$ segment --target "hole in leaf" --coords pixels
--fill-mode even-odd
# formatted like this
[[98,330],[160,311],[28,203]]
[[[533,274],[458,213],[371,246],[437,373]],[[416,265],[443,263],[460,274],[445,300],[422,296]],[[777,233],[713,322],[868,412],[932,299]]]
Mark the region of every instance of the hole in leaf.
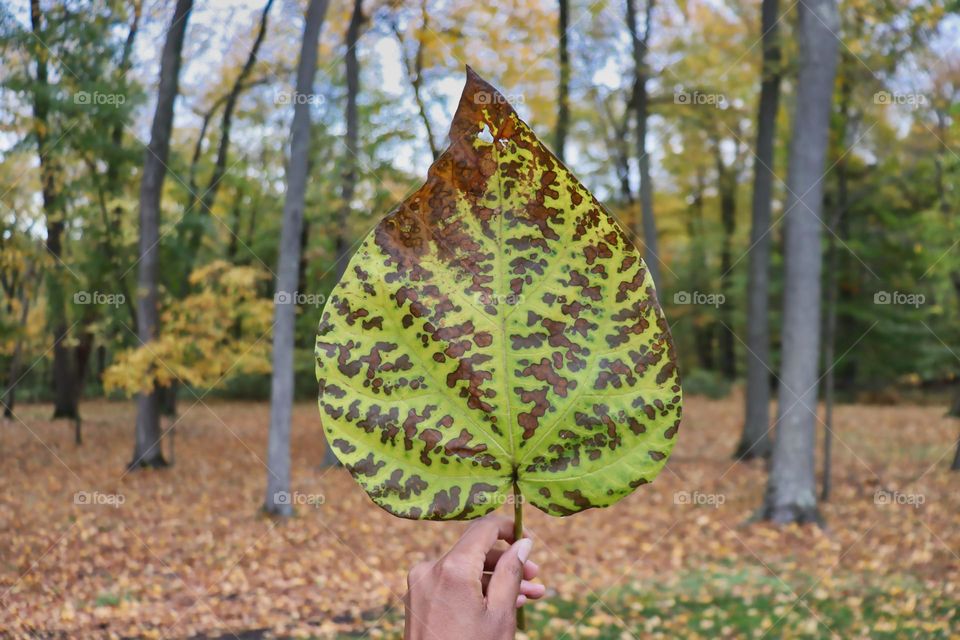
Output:
[[489,144],[493,143],[494,139],[493,135],[489,128],[488,124],[484,124],[482,128],[477,137],[482,141]]

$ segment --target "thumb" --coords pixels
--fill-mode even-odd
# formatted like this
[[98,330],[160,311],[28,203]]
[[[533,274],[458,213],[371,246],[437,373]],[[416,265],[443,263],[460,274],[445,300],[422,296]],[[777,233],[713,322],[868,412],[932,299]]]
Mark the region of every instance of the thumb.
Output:
[[524,538],[514,543],[499,559],[489,583],[487,592],[488,608],[498,611],[513,612],[516,607],[516,602],[519,595],[524,563],[529,557],[533,542],[531,538]]

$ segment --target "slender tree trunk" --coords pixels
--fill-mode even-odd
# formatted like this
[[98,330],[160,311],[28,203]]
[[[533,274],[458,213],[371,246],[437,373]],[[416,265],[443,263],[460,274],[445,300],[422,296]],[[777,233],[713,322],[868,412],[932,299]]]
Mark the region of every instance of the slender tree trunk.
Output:
[[825,415],[823,450],[823,463],[821,489],[821,498],[824,502],[829,500],[832,487],[832,453],[833,431],[833,416],[835,385],[835,379],[832,365],[835,354],[835,343],[837,320],[837,297],[838,279],[836,273],[838,266],[837,248],[835,238],[831,235],[828,240],[827,261],[827,294],[824,330],[824,366],[827,368],[824,383]]
[[[79,414],[74,391],[74,374],[71,361],[70,349],[67,342],[69,328],[67,322],[65,293],[63,289],[62,237],[65,223],[62,196],[58,186],[59,167],[53,148],[48,144],[50,128],[49,118],[50,96],[49,74],[46,51],[41,51],[35,58],[36,79],[32,103],[34,127],[41,181],[41,193],[46,223],[46,250],[52,258],[52,266],[47,275],[47,318],[53,334],[53,360],[54,418],[69,418],[76,419]],[[43,13],[38,0],[30,0],[32,33],[39,43],[45,42],[46,38],[42,23]]]
[[837,40],[834,34],[840,26],[836,0],[806,0],[800,4],[798,33],[800,58],[796,105],[789,156],[788,195],[786,203],[784,308],[783,317],[783,354],[779,390],[778,425],[763,512],[764,517],[779,523],[820,521],[817,503],[814,454],[820,344],[821,247],[822,175],[824,170],[837,59]]
[[[93,351],[94,336],[91,332],[85,330],[81,335],[78,345],[73,349],[75,370],[75,378],[72,382],[74,403],[79,407],[79,399],[82,395],[86,377],[86,373],[89,365],[90,356]],[[75,444],[82,445],[82,421],[78,410],[73,418],[75,428],[74,433]]]
[[[274,313],[270,428],[268,442],[268,469],[266,493],[263,508],[266,513],[289,517],[293,512],[290,497],[290,427],[294,389],[294,373],[295,305],[292,299],[289,304],[275,304]],[[287,190],[284,205],[278,263],[276,291],[292,291],[296,285],[299,256],[299,241],[303,216],[308,166],[311,126],[309,101],[296,100],[290,138],[290,155],[287,172]],[[297,71],[296,90],[299,96],[308,96],[312,94],[317,61],[318,40],[329,0],[310,0],[307,10],[304,32]]]
[[[345,39],[347,50],[345,58],[347,89],[347,100],[345,113],[346,129],[345,145],[347,152],[344,162],[344,169],[342,180],[341,206],[336,239],[336,265],[335,271],[338,280],[345,270],[349,259],[348,231],[352,214],[352,203],[356,187],[359,146],[359,117],[357,99],[360,89],[360,69],[356,51],[363,19],[362,0],[354,0],[353,10]],[[328,441],[321,467],[337,466],[339,463]],[[418,86],[420,72],[419,67],[416,72]],[[432,145],[432,132],[428,131]],[[422,52],[418,49],[418,60]],[[414,91],[419,92],[419,85]]]
[[778,32],[778,0],[763,0],[761,24],[763,53],[761,92],[759,104],[753,191],[747,294],[747,375],[745,399],[745,420],[741,438],[734,455],[736,459],[767,458],[771,452],[769,405],[771,392],[769,317],[769,274],[772,239],[770,232],[773,184],[774,148],[781,76],[781,58]]
[[[701,290],[703,285],[701,278],[708,273],[706,255],[703,246],[704,195],[706,188],[705,170],[700,164],[696,168],[696,179],[687,224],[687,234],[692,243],[691,256],[691,261],[694,278],[691,283],[693,290]],[[715,322],[701,322],[698,317],[693,324],[695,351],[700,367],[710,372],[716,368],[715,348],[714,344]]]
[[[829,221],[830,233],[828,237],[826,285],[826,305],[823,342],[824,392],[825,413],[821,489],[821,499],[828,502],[832,489],[832,457],[834,422],[833,415],[835,396],[835,373],[834,364],[837,329],[840,261],[836,238],[843,235],[845,226],[840,224],[849,206],[847,163],[845,153],[847,142],[850,102],[852,91],[849,72],[843,71],[840,85],[838,111],[841,117],[835,139],[839,142],[835,167],[835,174],[837,178],[837,196]],[[846,67],[847,55],[841,54],[841,64]]]
[[715,148],[718,179],[723,237],[721,248],[721,288],[725,300],[719,311],[723,324],[719,331],[720,371],[729,380],[734,380],[736,376],[735,338],[733,328],[732,280],[730,272],[732,268],[732,244],[736,226],[736,194],[737,184],[735,167],[727,167],[723,161],[719,141]]
[[202,193],[198,192],[194,183],[195,173],[203,138],[210,118],[217,108],[216,103],[205,117],[191,167],[191,188],[190,201],[181,221],[181,230],[187,248],[186,255],[185,275],[181,280],[183,288],[180,293],[185,293],[186,282],[200,248],[204,231],[202,220],[213,207],[225,172],[231,140],[233,117],[240,96],[256,63],[259,51],[266,35],[269,13],[274,0],[267,0],[262,12],[257,34],[249,52],[245,63],[224,100],[224,110],[221,122],[221,133],[214,168],[206,187]]
[[[629,143],[628,136],[631,113],[629,105],[625,107],[623,116],[618,119],[608,101],[597,99],[598,109],[604,114],[609,130],[607,145],[613,155],[619,184],[621,197],[624,204],[632,209],[635,199],[630,185],[629,174]],[[631,218],[630,226],[635,227]]]
[[558,0],[559,8],[558,24],[559,34],[559,71],[558,94],[558,112],[555,136],[554,150],[560,161],[566,162],[565,148],[569,125],[569,99],[570,67],[568,46],[569,0]]
[[426,0],[421,0],[420,8],[422,25],[420,34],[417,35],[417,48],[411,61],[404,50],[405,39],[397,24],[391,25],[401,48],[401,52],[418,109],[418,115],[424,127],[429,147],[434,161],[439,158],[440,150],[436,143],[425,100],[422,95],[422,78],[424,49],[423,40],[423,34],[430,30],[429,23],[429,15]]
[[[134,46],[138,33],[142,10],[142,0],[133,0],[133,16],[121,57],[119,68],[121,76],[126,76],[132,67]],[[120,184],[119,168],[114,155],[108,163],[106,172],[108,189],[113,193],[117,193]],[[111,132],[111,140],[115,154],[122,149],[123,139],[124,123],[118,121]]]
[[[192,0],[177,0],[174,14],[162,52],[157,103],[151,130],[151,139],[145,155],[140,192],[140,226],[138,276],[138,338],[145,345],[155,339],[159,330],[158,296],[160,203],[169,154],[175,100],[177,95],[182,51],[189,15],[192,9]],[[130,468],[166,466],[161,447],[158,392],[155,388],[137,396],[138,409],[133,456]]]
[[655,0],[647,0],[645,15],[645,27],[642,39],[638,32],[635,0],[627,0],[627,21],[633,45],[633,54],[635,73],[633,104],[637,126],[637,151],[640,181],[640,195],[642,226],[645,249],[645,262],[656,287],[660,287],[660,263],[658,251],[658,241],[653,206],[653,188],[650,171],[650,161],[646,141],[648,127],[649,101],[647,83],[649,74],[646,59],[650,40]]
[[3,407],[5,419],[13,417],[13,411],[15,403],[15,390],[19,381],[24,338],[23,334],[26,328],[29,316],[30,300],[27,294],[27,285],[33,276],[33,264],[28,264],[21,282],[19,299],[21,304],[19,327],[20,334],[15,344],[8,368],[8,382],[0,399],[0,403]]
[[346,151],[344,155],[341,191],[341,204],[338,217],[335,244],[335,272],[338,280],[342,275],[347,265],[349,249],[349,232],[352,213],[352,203],[356,187],[359,146],[359,118],[357,100],[360,89],[360,73],[358,57],[356,51],[363,19],[362,0],[354,0],[352,13],[345,39],[346,52],[345,57],[345,69],[347,89],[347,97],[345,113],[346,133],[344,144]]
[[177,403],[178,391],[180,384],[178,380],[172,380],[169,385],[158,389],[158,405],[161,416],[170,417],[175,417],[177,414]]
[[243,196],[244,192],[242,182],[236,188],[231,214],[230,236],[226,253],[227,261],[233,264],[235,260],[238,248],[241,222],[242,220]]

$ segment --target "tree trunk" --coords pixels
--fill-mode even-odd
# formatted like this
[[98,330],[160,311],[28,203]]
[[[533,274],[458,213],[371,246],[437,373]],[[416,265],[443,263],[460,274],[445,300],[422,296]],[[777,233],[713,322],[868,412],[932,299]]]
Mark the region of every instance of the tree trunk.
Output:
[[805,0],[799,7],[798,33],[800,58],[796,93],[797,98],[789,156],[788,195],[786,202],[784,307],[783,318],[783,353],[779,388],[778,425],[763,512],[764,518],[780,523],[821,521],[817,506],[814,454],[820,332],[821,248],[822,175],[824,170],[837,57],[837,40],[834,34],[840,26],[836,0]]
[[837,250],[835,238],[831,235],[828,240],[827,261],[827,295],[824,328],[824,365],[826,372],[824,383],[825,414],[824,429],[822,478],[821,487],[821,499],[825,502],[829,500],[832,487],[832,457],[833,413],[835,386],[835,379],[832,365],[835,352],[835,343],[837,320],[837,297],[838,280],[835,272],[838,267]]
[[735,459],[768,458],[771,452],[769,405],[770,395],[769,279],[770,259],[772,240],[770,232],[773,183],[774,147],[781,75],[781,58],[778,32],[778,0],[763,0],[761,24],[763,53],[761,92],[759,103],[753,190],[747,294],[747,374],[745,400],[745,420],[741,438],[734,455]]
[[429,14],[427,9],[426,0],[421,0],[420,8],[422,25],[421,32],[417,37],[417,48],[411,61],[404,50],[405,39],[397,24],[393,23],[392,28],[401,48],[401,52],[411,86],[414,92],[414,96],[418,109],[418,115],[424,127],[430,150],[434,161],[439,158],[440,150],[437,146],[425,102],[422,95],[422,77],[424,48],[423,39],[423,33],[430,31],[429,22]]
[[[294,389],[294,332],[296,307],[292,299],[289,304],[275,304],[274,311],[270,428],[268,442],[268,472],[264,511],[273,515],[290,516],[293,512],[290,497],[290,427]],[[276,291],[292,291],[296,284],[299,255],[299,240],[303,218],[311,129],[309,101],[296,100],[290,138],[290,155],[287,172],[287,190],[284,205],[278,263]],[[313,93],[313,78],[316,72],[318,41],[329,0],[310,0],[307,11],[303,38],[297,72],[296,89],[298,95],[307,96]]]
[[[73,394],[72,403],[79,408],[79,400],[82,394],[90,358],[93,351],[94,336],[90,331],[84,331],[77,346],[73,349],[75,370],[75,377],[71,386]],[[75,426],[74,440],[77,445],[82,445],[82,421],[78,410],[73,418]]]
[[[64,214],[60,192],[57,186],[59,169],[53,150],[48,143],[50,129],[49,122],[50,92],[47,56],[42,53],[35,57],[36,78],[32,101],[33,118],[41,182],[41,193],[46,225],[46,250],[53,259],[47,277],[47,318],[53,333],[53,360],[54,418],[77,418],[79,409],[73,399],[72,389],[74,376],[70,359],[70,350],[66,343],[69,331],[67,322],[65,296],[63,288],[62,236],[64,228]],[[41,43],[47,40],[42,23],[42,11],[39,0],[30,0],[32,34]]]
[[[696,179],[693,191],[693,195],[686,224],[687,235],[692,240],[691,259],[693,278],[690,283],[693,290],[702,290],[703,286],[702,277],[708,273],[706,254],[703,247],[704,196],[706,188],[705,169],[699,164],[696,168]],[[714,346],[715,322],[700,322],[700,312],[696,311],[692,329],[694,336],[695,351],[700,368],[712,372],[716,367],[715,350]]]
[[558,24],[559,34],[559,72],[558,95],[558,111],[554,150],[557,157],[562,161],[566,162],[565,148],[569,125],[569,97],[570,67],[568,46],[569,0],[558,0],[559,8]]
[[33,276],[33,263],[28,263],[21,281],[19,300],[20,298],[21,309],[19,325],[20,333],[16,341],[9,365],[8,372],[8,380],[0,399],[0,403],[3,407],[3,414],[5,418],[10,418],[14,415],[13,411],[15,403],[15,391],[21,375],[20,371],[23,348],[24,336],[29,316],[30,300],[27,294],[27,286]]
[[[949,222],[951,209],[947,196],[946,184],[944,180],[945,168],[945,158],[948,147],[947,143],[948,133],[948,114],[939,108],[936,112],[938,146],[935,158],[935,180],[939,203],[939,208],[945,219]],[[947,416],[960,417],[960,387],[958,387],[947,412]],[[958,304],[960,302],[960,270],[955,270],[949,274]],[[958,439],[954,460],[951,465],[951,470],[960,470],[960,439]]]
[[[834,137],[838,142],[838,158],[835,165],[835,174],[837,178],[837,191],[836,202],[829,220],[829,234],[827,247],[826,304],[823,345],[824,389],[825,410],[821,494],[822,501],[828,501],[832,490],[833,413],[835,397],[835,375],[834,364],[837,329],[839,273],[840,267],[837,238],[843,236],[845,225],[840,225],[849,206],[846,154],[850,103],[853,88],[850,82],[850,73],[843,71],[841,80],[838,112],[840,116],[838,134]],[[841,60],[846,61],[848,56],[842,55]]]
[[193,181],[203,136],[217,105],[214,105],[205,117],[191,167],[191,191],[189,203],[180,223],[182,233],[186,246],[186,272],[181,279],[181,295],[185,293],[189,275],[199,251],[203,236],[203,220],[214,205],[220,184],[226,172],[226,165],[230,146],[233,116],[240,96],[257,60],[259,50],[264,40],[268,24],[268,16],[274,0],[267,0],[261,15],[258,31],[244,65],[224,100],[224,110],[221,122],[221,133],[214,168],[206,187],[202,193],[198,193]]
[[347,97],[345,113],[346,133],[344,144],[347,152],[343,159],[341,202],[338,218],[335,241],[335,273],[338,281],[346,268],[349,254],[349,231],[352,214],[352,203],[356,187],[359,146],[359,118],[357,100],[360,88],[360,69],[356,50],[363,18],[362,9],[362,0],[354,0],[352,13],[345,39],[346,52],[345,57],[345,67],[347,90]]
[[726,297],[718,312],[723,321],[719,331],[720,370],[724,377],[731,381],[736,378],[736,369],[735,338],[733,327],[732,281],[730,273],[732,266],[732,244],[736,226],[736,197],[737,181],[735,168],[724,165],[719,140],[715,147],[723,238],[721,248],[721,292]]
[[[162,51],[157,103],[151,129],[151,139],[145,155],[140,192],[140,226],[138,276],[138,337],[143,346],[148,344],[157,336],[159,322],[158,303],[160,202],[169,154],[175,101],[177,95],[182,51],[188,19],[192,8],[192,0],[177,0],[174,14]],[[130,468],[166,466],[161,447],[158,392],[156,388],[137,396],[138,411],[135,435],[135,445]]]
[[646,60],[650,39],[655,0],[647,0],[645,15],[645,27],[642,39],[638,32],[635,0],[627,0],[627,21],[633,45],[633,56],[635,68],[635,76],[633,104],[637,126],[637,151],[640,180],[640,195],[642,226],[645,249],[645,262],[656,287],[660,287],[660,264],[658,252],[658,241],[653,208],[653,186],[651,181],[649,156],[646,144],[648,124],[649,100],[647,87],[648,73]]
[[174,379],[169,385],[158,389],[158,404],[160,415],[168,417],[176,417],[177,411],[177,399],[180,382]]

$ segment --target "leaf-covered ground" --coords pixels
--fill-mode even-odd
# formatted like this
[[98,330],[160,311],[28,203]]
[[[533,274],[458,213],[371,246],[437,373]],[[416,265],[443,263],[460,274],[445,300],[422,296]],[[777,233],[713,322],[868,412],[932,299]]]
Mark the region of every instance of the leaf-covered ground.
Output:
[[[18,420],[0,423],[0,637],[257,637],[264,636],[397,638],[403,621],[398,610],[406,568],[421,558],[438,555],[458,536],[463,524],[403,522],[377,509],[344,471],[319,469],[322,451],[315,404],[298,405],[294,425],[294,484],[299,516],[284,525],[257,515],[265,484],[266,404],[183,401],[175,436],[175,466],[168,470],[124,473],[132,450],[133,404],[94,402],[84,404],[84,445],[74,446],[71,423],[48,421],[49,406],[21,406]],[[767,637],[957,638],[960,628],[960,474],[947,471],[960,423],[943,417],[942,407],[841,406],[836,413],[834,499],[821,507],[829,528],[780,528],[747,522],[762,496],[766,476],[760,463],[732,464],[730,456],[742,413],[739,397],[723,400],[689,399],[675,455],[659,479],[612,508],[556,520],[529,509],[526,518],[538,543],[534,551],[552,595],[530,612],[530,638]]]

